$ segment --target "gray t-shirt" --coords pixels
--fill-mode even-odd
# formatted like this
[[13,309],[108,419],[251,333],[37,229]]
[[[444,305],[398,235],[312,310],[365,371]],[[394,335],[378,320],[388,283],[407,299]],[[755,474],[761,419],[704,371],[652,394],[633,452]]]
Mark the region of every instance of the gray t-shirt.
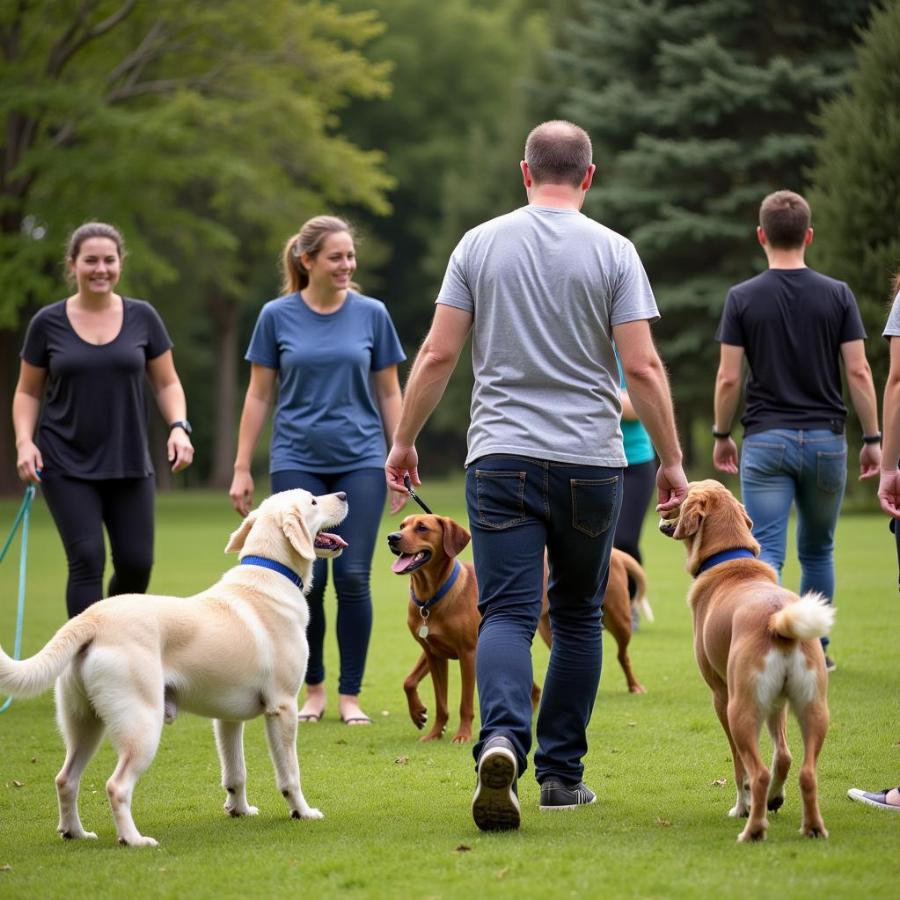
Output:
[[900,336],[900,293],[898,293],[894,299],[892,306],[883,334],[884,337],[888,338]]
[[660,318],[646,274],[632,242],[574,210],[530,205],[482,224],[465,234],[451,256],[437,302],[473,313],[472,357],[474,376],[466,466],[486,454],[503,453],[577,464],[616,467],[626,466],[619,423],[621,413],[618,372],[612,341],[612,326],[634,321]]

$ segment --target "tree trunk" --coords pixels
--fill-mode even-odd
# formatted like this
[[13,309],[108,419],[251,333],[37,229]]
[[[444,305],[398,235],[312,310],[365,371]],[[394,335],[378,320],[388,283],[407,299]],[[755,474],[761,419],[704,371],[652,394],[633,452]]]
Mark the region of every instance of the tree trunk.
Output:
[[214,427],[212,445],[213,458],[210,479],[211,487],[227,488],[232,480],[236,445],[238,384],[238,303],[231,298],[217,297],[210,300],[209,305],[213,323],[214,357],[216,364],[214,376]]
[[16,380],[16,363],[18,351],[19,334],[16,330],[0,329],[0,494],[6,495],[20,493],[23,487],[16,474],[16,461],[15,438],[12,426],[11,409]]

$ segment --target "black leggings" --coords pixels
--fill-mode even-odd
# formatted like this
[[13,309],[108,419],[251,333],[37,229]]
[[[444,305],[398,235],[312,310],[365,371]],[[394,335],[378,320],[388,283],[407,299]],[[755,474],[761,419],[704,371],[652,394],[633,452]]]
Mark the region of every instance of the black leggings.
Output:
[[647,509],[655,487],[657,466],[653,459],[647,462],[631,465],[624,469],[623,498],[614,538],[614,547],[627,553],[642,563],[640,548],[640,536]]
[[66,601],[69,618],[74,617],[103,596],[102,581],[106,558],[103,530],[104,524],[109,538],[114,571],[109,583],[107,596],[128,593],[143,593],[148,587],[153,559],[155,477],[91,480],[53,473],[42,477],[42,491],[63,543],[68,563]]

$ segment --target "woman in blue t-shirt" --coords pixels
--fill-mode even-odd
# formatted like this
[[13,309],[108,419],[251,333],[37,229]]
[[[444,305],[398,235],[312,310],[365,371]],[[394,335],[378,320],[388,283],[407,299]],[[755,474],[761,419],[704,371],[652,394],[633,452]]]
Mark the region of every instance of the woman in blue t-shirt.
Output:
[[[386,491],[383,469],[386,455],[386,436],[391,436],[400,418],[401,398],[397,365],[406,358],[384,303],[356,292],[352,278],[357,265],[351,227],[337,217],[319,216],[308,221],[287,243],[283,255],[284,295],[263,305],[245,358],[251,363],[251,374],[242,412],[233,481],[228,494],[240,515],[248,514],[253,500],[252,456],[273,403],[275,407],[270,454],[271,491],[302,488],[316,494],[345,491],[349,501],[349,514],[337,531],[350,545],[332,563],[337,603],[337,635],[340,658],[339,713],[345,724],[371,724],[358,704],[372,624],[370,569]],[[326,704],[323,652],[325,621],[323,603],[328,564],[322,558],[315,563],[313,588],[307,598],[310,610],[308,633],[310,654],[306,677],[306,700],[299,714],[300,721],[320,721]],[[402,508],[404,497],[392,493],[392,513]]]

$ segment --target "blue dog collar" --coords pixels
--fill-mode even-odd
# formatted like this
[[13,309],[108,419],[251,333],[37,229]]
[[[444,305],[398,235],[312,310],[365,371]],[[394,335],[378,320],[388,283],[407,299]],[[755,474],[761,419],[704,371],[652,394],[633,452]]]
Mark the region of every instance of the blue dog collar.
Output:
[[253,565],[269,569],[277,572],[287,578],[299,588],[303,590],[303,582],[301,576],[288,567],[276,561],[264,557],[248,555],[239,560],[241,565]]
[[698,569],[698,575],[722,563],[742,558],[755,558],[755,554],[747,548],[733,548],[735,549],[725,550],[713,555],[705,560]]
[[415,593],[410,585],[410,592],[411,598],[419,608],[424,617],[430,609],[430,608],[446,595],[453,586],[459,575],[461,568],[459,561],[457,560],[449,577],[433,596],[429,600],[425,601],[420,600]]

